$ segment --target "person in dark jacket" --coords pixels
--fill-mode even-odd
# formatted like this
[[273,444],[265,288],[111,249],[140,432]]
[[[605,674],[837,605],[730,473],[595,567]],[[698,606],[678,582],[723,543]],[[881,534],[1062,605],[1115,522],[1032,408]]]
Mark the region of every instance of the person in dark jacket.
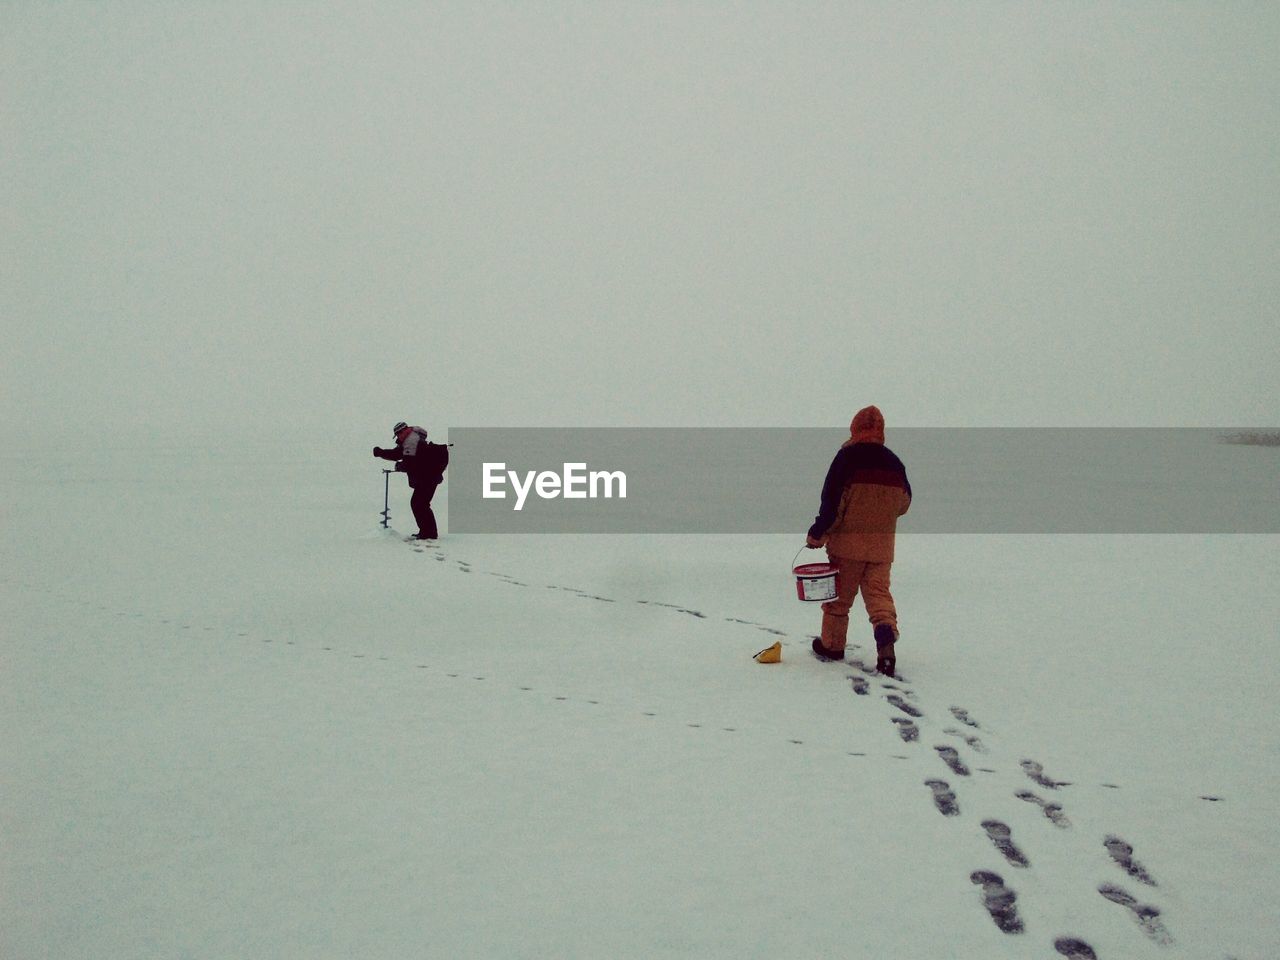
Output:
[[821,635],[813,640],[814,653],[833,660],[843,660],[846,643],[849,611],[860,589],[877,645],[877,671],[892,676],[896,667],[895,643],[898,639],[897,610],[889,590],[898,518],[909,510],[912,494],[905,468],[897,456],[884,445],[884,417],[875,405],[859,410],[851,422],[850,436],[832,461],[822,489],[820,510],[805,539],[808,546],[815,548],[826,546],[830,562],[837,567],[836,598],[823,604]]
[[419,426],[411,426],[401,420],[392,427],[397,446],[389,449],[373,447],[373,456],[398,462],[395,470],[406,473],[409,485],[413,491],[410,502],[411,509],[419,527],[416,539],[433,540],[438,538],[438,529],[431,502],[437,488],[443,481],[443,472],[447,465],[447,447],[442,444],[428,443],[426,430]]

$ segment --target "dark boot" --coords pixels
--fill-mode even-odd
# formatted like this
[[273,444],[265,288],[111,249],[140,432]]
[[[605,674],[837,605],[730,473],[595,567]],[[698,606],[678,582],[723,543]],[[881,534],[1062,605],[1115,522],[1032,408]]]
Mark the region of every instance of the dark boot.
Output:
[[813,651],[819,658],[835,662],[843,662],[844,654],[843,650],[838,651],[830,650],[823,646],[822,641],[820,637],[814,637],[812,645]]
[[874,625],[874,636],[877,648],[877,661],[876,668],[877,672],[891,677],[895,676],[896,664],[895,649],[896,635],[893,625],[886,623]]

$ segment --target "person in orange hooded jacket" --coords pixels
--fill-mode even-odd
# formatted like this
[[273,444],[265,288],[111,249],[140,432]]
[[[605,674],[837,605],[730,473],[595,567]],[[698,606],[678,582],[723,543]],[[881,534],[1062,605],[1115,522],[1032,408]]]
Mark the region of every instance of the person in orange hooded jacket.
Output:
[[822,489],[820,510],[805,540],[810,548],[826,547],[830,561],[837,567],[836,598],[823,604],[821,636],[813,638],[814,653],[836,662],[843,659],[846,643],[849,611],[860,590],[877,646],[877,671],[892,676],[896,667],[895,644],[898,638],[897,611],[889,589],[897,521],[910,507],[912,492],[902,461],[884,445],[884,417],[877,407],[871,405],[857,412],[851,423],[850,436],[832,461]]

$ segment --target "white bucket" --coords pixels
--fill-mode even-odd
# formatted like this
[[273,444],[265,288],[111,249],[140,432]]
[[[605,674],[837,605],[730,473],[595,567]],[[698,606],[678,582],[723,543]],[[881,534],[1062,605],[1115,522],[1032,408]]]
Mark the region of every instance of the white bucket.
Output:
[[801,601],[812,602],[832,600],[836,597],[836,578],[837,568],[834,564],[821,562],[797,565],[793,569],[796,581],[797,596]]

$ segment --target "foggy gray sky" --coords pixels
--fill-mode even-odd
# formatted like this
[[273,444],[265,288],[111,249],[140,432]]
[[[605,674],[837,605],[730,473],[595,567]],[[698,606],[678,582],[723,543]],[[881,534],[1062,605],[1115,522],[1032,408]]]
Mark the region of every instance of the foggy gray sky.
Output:
[[109,435],[142,435],[180,423],[207,432],[289,435],[292,427],[380,439],[399,417],[439,430],[452,425],[844,425],[859,405],[879,403],[891,425],[1276,425],[1276,306],[1280,299],[1280,7],[1272,3],[969,3],[216,3],[7,3],[0,12],[0,169],[6,432],[45,432],[66,420]]

